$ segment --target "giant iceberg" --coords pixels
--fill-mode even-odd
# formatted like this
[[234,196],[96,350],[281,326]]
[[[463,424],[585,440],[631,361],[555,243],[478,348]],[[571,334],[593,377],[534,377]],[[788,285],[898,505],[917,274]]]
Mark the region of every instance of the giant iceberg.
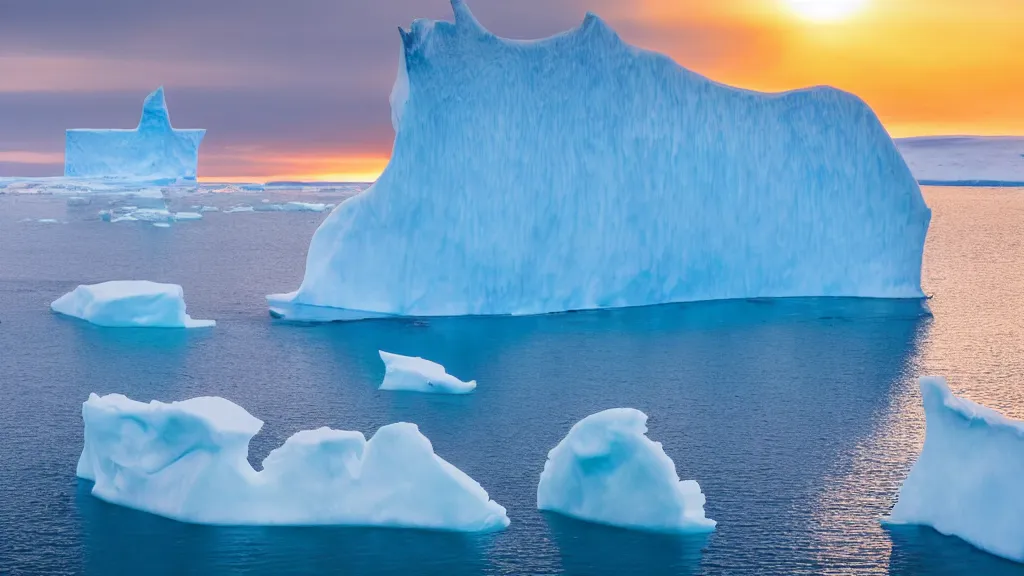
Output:
[[1011,420],[991,409],[954,395],[943,377],[922,377],[920,383],[926,419],[926,438],[922,452],[899,490],[898,500],[886,522],[894,524],[913,524],[929,526],[943,534],[956,536],[989,553],[1024,563],[1024,488],[1020,485],[1024,474],[1024,422]]
[[716,521],[706,518],[704,510],[705,498],[696,480],[680,481],[673,462],[659,444],[646,437],[646,414],[634,409],[620,408],[602,411],[585,418],[573,426],[567,436],[549,453],[539,483],[537,497],[538,508],[583,520],[626,528],[662,532],[685,533],[700,533],[714,531]]
[[298,432],[265,458],[258,473],[247,463],[248,443],[264,423],[225,398],[205,397],[167,404],[155,401],[145,405],[117,393],[101,397],[93,394],[83,405],[85,440],[76,475],[95,482],[91,493],[106,501],[186,522],[225,525],[349,525],[417,528],[472,532],[501,530],[510,524],[504,508],[494,502],[477,482],[433,452],[431,443],[413,424],[399,423],[381,427],[368,442],[361,433],[323,428]]
[[109,327],[189,328],[212,327],[217,323],[213,320],[196,320],[187,315],[182,286],[175,284],[169,284],[146,281],[110,281],[92,285],[80,285],[51,304],[51,308],[54,312],[78,318],[100,326]]
[[205,134],[205,129],[179,130],[171,126],[163,90],[162,86],[146,98],[138,127],[132,130],[116,129],[70,129],[66,131],[65,177],[116,178],[145,181],[152,180],[192,180],[196,178],[199,146]]
[[919,298],[922,250],[931,215],[918,186],[894,144],[870,108],[855,96],[826,86],[770,95],[728,87],[682,68],[667,57],[628,46],[596,15],[588,14],[581,27],[541,41],[511,41],[494,36],[475,20],[463,0],[453,0],[455,23],[418,20],[402,35],[398,76],[390,97],[396,137],[391,161],[374,186],[341,204],[319,227],[309,246],[304,279],[297,291],[267,297],[274,315],[300,319],[319,306],[378,315],[523,314],[741,297],[836,296]]

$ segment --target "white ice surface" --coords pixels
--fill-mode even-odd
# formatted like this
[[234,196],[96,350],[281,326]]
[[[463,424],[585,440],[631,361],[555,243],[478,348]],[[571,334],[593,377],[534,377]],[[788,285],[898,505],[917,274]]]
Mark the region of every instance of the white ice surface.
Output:
[[617,408],[593,414],[574,425],[566,437],[549,453],[539,483],[537,495],[538,508],[587,521],[638,530],[679,533],[698,533],[714,531],[716,521],[706,518],[704,510],[705,497],[695,480],[680,481],[674,463],[665,453],[661,444],[650,440],[646,435],[647,415],[635,409]]
[[262,422],[226,399],[210,397],[171,403],[140,403],[117,394],[100,397],[93,393],[83,407],[85,442],[76,475],[95,482],[92,493],[103,500],[185,522],[225,525],[347,525],[418,528],[472,532],[501,530],[510,524],[504,508],[491,500],[481,486],[464,473],[435,454],[429,440],[413,424],[399,423],[382,427],[368,442],[361,433],[323,428],[298,432],[265,458],[258,473],[247,463],[248,442],[261,428]]
[[991,409],[954,395],[943,377],[921,377],[920,382],[926,419],[926,438],[922,452],[899,490],[898,501],[886,522],[896,524],[913,524],[929,526],[944,534],[956,536],[989,553],[1019,562],[1024,560],[1024,422],[1012,420]]
[[111,281],[92,285],[81,285],[52,303],[50,308],[55,312],[82,319],[97,325],[111,327],[194,328],[211,327],[217,323],[212,320],[194,320],[188,315],[181,286],[174,284],[165,284],[146,281]]
[[404,356],[383,351],[379,351],[380,358],[385,363],[385,375],[379,390],[406,391],[446,394],[466,394],[472,392],[476,387],[476,381],[465,382],[448,374],[443,366],[437,363],[417,357]]

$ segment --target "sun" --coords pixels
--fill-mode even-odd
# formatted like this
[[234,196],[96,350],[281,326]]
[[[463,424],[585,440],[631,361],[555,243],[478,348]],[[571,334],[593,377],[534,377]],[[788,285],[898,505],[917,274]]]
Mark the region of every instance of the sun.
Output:
[[856,14],[867,4],[868,0],[785,0],[792,11],[802,18],[814,22],[826,23],[842,21]]

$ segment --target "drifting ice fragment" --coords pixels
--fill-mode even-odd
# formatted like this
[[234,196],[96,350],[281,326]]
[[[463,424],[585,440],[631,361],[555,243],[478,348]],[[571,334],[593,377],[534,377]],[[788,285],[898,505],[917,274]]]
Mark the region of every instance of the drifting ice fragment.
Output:
[[199,220],[203,218],[202,214],[195,212],[178,212],[173,214],[174,219],[177,221],[182,221]]
[[943,377],[921,377],[920,384],[926,419],[926,436],[923,450],[900,489],[897,503],[885,523],[926,525],[946,535],[956,536],[989,553],[1019,562],[1024,562],[1024,489],[1020,486],[1024,473],[1024,422],[1012,420],[987,407],[953,395]]
[[233,206],[222,212],[227,213],[233,213],[250,212],[254,212],[254,208],[249,205],[236,205],[238,206]]
[[368,442],[360,432],[321,429],[298,432],[266,457],[258,473],[247,463],[248,443],[264,423],[224,398],[206,397],[171,403],[140,403],[117,394],[100,397],[93,393],[83,407],[85,442],[76,475],[95,482],[92,494],[106,501],[186,522],[226,525],[347,525],[418,528],[472,532],[501,530],[510,524],[504,508],[488,498],[487,492],[469,476],[435,454],[430,442],[413,424],[399,423],[382,427]]
[[199,147],[206,130],[174,130],[170,122],[162,86],[146,98],[138,127],[133,130],[103,129],[98,130],[72,129],[66,131],[65,177],[110,177],[136,180],[195,179]]
[[700,533],[713,531],[717,522],[704,517],[705,498],[696,480],[680,481],[673,462],[665,453],[661,445],[647,438],[646,415],[636,409],[618,408],[591,415],[574,425],[568,434],[548,455],[538,488],[538,508],[593,522],[640,530],[679,533]]
[[448,374],[443,366],[434,362],[417,357],[404,356],[383,351],[378,352],[385,365],[386,372],[379,390],[404,391],[450,394],[466,394],[472,392],[476,387],[476,381],[464,382]]
[[858,97],[826,86],[768,95],[724,86],[678,66],[666,57],[629,46],[599,18],[589,14],[578,29],[533,43],[499,39],[476,22],[463,0],[453,0],[456,23],[418,20],[403,34],[398,76],[390,99],[396,135],[390,163],[372,188],[343,202],[322,224],[310,242],[303,281],[296,292],[267,297],[275,311],[298,320],[312,305],[373,314],[416,316],[543,313],[569,310],[750,297],[831,296],[919,298],[922,251],[931,215],[916,182],[875,113]]
[[327,209],[327,205],[322,203],[312,203],[293,201],[282,204],[271,204],[260,207],[261,211],[301,212],[322,212]]
[[113,327],[194,328],[211,327],[217,323],[212,320],[194,320],[187,313],[181,286],[174,284],[164,284],[147,281],[111,281],[93,285],[81,285],[52,303],[50,308],[55,312],[81,319],[100,326]]

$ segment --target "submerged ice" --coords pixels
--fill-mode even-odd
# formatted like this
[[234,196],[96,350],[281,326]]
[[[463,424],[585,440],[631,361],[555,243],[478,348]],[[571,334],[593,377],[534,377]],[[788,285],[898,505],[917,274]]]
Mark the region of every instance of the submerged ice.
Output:
[[385,375],[379,390],[408,391],[449,394],[466,394],[472,392],[476,387],[476,381],[465,382],[448,374],[443,366],[434,362],[417,357],[404,356],[383,351],[379,351],[379,355],[385,366]]
[[115,393],[103,397],[93,394],[83,405],[85,440],[76,475],[95,482],[92,494],[106,501],[186,522],[226,525],[349,525],[417,528],[473,532],[500,530],[510,524],[504,508],[488,498],[487,492],[469,476],[435,454],[430,441],[411,423],[398,423],[382,427],[368,442],[360,432],[325,429],[299,431],[265,458],[258,473],[247,463],[248,443],[264,423],[225,398],[205,397],[167,404],[155,401],[145,404]]
[[617,408],[591,415],[574,425],[566,437],[549,453],[538,485],[537,504],[539,509],[555,512],[587,521],[640,530],[680,533],[699,533],[714,531],[716,521],[706,518],[704,510],[705,498],[696,480],[680,481],[673,462],[665,453],[660,443],[653,442],[646,435],[647,415],[635,409]]
[[162,86],[145,98],[140,124],[136,129],[70,129],[66,131],[65,176],[83,178],[118,178],[132,180],[194,180],[196,176],[199,146],[206,132],[201,129],[188,130],[174,129],[171,125]]
[[182,286],[144,281],[110,281],[92,285],[80,285],[51,304],[51,309],[55,312],[82,319],[94,324],[107,327],[197,328],[214,326],[216,322],[212,320],[196,320],[187,315]]
[[1024,473],[1024,422],[1012,420],[991,409],[954,395],[943,377],[922,377],[920,383],[926,419],[926,436],[923,450],[900,489],[897,502],[886,522],[896,524],[913,524],[929,526],[944,534],[956,536],[985,551],[1018,562],[1024,562],[1024,489],[1020,486]]
[[503,40],[480,26],[462,0],[453,0],[455,23],[418,20],[402,36],[398,76],[390,99],[396,135],[391,162],[372,188],[344,202],[321,225],[310,243],[303,282],[295,292],[267,297],[277,315],[296,317],[309,305],[393,315],[521,314],[723,298],[805,296],[921,297],[920,269],[930,212],[911,173],[875,114],[857,97],[825,86],[774,95],[730,88],[682,68],[666,57],[629,46],[599,18],[589,14],[579,28],[544,40],[528,42]]

